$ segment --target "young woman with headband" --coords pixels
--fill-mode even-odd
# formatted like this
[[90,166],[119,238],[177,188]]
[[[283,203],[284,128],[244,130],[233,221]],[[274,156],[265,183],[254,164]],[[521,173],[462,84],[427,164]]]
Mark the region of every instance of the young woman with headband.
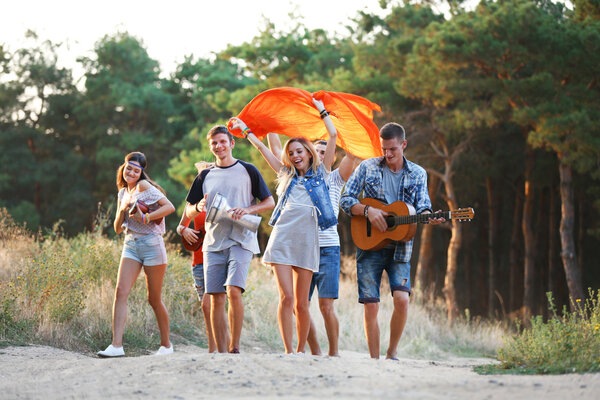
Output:
[[[167,256],[162,236],[165,232],[164,218],[176,210],[167,198],[163,189],[149,178],[145,171],[147,164],[145,154],[138,152],[133,152],[126,155],[124,162],[117,170],[116,183],[119,190],[117,210],[113,228],[117,234],[125,232],[124,246],[120,262],[113,306],[113,341],[105,350],[97,352],[100,357],[117,357],[125,355],[122,342],[127,312],[127,302],[128,296],[139,274],[143,268],[146,278],[148,300],[155,313],[162,343],[156,355],[170,354],[174,350],[169,338],[169,318],[167,310],[161,299],[162,284],[167,264]],[[143,212],[141,202],[148,204],[148,209]]]

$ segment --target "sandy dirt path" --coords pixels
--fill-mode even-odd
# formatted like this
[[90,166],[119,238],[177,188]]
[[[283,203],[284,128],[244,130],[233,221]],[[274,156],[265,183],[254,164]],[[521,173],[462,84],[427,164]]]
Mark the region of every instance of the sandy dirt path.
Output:
[[345,352],[339,358],[269,354],[257,349],[238,355],[209,354],[203,349],[191,346],[176,348],[174,355],[127,357],[116,359],[101,359],[49,347],[31,346],[0,348],[0,399],[150,399],[283,398],[416,399],[562,399],[597,399],[600,392],[600,374],[545,376],[519,376],[509,375],[481,376],[472,371],[472,367],[490,360],[459,358],[442,361],[417,360],[404,358],[399,361],[371,360],[364,354]]

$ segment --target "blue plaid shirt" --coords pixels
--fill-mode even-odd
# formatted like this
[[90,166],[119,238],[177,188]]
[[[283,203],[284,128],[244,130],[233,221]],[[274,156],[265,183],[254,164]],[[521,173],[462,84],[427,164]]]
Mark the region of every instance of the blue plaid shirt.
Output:
[[[387,204],[383,184],[383,168],[385,164],[385,157],[379,157],[364,160],[353,173],[346,184],[345,190],[341,198],[340,206],[344,212],[351,215],[350,208],[359,202],[359,196],[362,192],[364,197],[374,198]],[[404,156],[404,161],[399,188],[398,199],[413,206],[418,214],[427,210],[431,211],[431,203],[427,188],[427,173],[421,166],[407,160]],[[400,262],[409,262],[412,254],[413,240],[407,242],[395,242],[394,260]]]

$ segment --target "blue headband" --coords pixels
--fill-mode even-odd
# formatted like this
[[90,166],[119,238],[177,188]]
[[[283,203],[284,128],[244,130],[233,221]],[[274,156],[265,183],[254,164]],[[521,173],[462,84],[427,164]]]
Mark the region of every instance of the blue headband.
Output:
[[144,167],[140,166],[142,165],[136,164],[137,163],[131,161],[127,161],[127,163],[132,165],[143,170],[144,170]]

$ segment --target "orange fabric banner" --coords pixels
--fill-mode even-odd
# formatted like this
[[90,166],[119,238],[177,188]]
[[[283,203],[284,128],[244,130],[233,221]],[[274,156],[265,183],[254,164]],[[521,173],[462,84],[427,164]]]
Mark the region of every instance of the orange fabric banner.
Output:
[[[319,139],[328,140],[328,133],[318,111],[312,101],[312,97],[323,102],[325,107],[329,112],[333,122],[338,132],[337,145],[353,155],[363,159],[375,157],[382,155],[380,144],[379,130],[373,121],[373,111],[381,111],[380,106],[362,97],[346,93],[323,91],[319,91],[312,94],[305,90],[289,87],[282,87],[268,90],[259,94],[247,104],[238,116],[253,132],[261,140],[270,132],[281,134],[291,137],[301,136],[311,141]],[[234,131],[228,124],[231,133],[238,137],[244,137],[239,129]]]

